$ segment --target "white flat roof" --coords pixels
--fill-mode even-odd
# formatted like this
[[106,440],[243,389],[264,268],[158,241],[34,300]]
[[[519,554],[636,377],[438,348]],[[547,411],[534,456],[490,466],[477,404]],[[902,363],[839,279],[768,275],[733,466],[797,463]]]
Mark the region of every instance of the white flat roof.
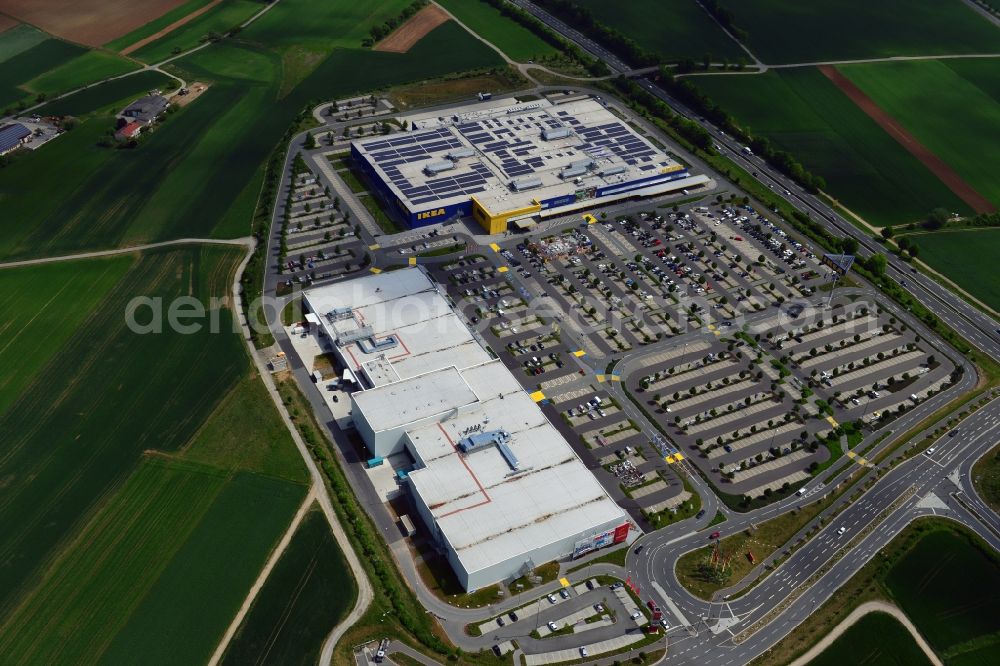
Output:
[[[545,545],[574,536],[589,537],[598,526],[627,519],[623,511],[609,496],[499,359],[460,371],[467,385],[479,396],[479,402],[440,423],[422,426],[407,433],[421,468],[409,473],[415,491],[425,500],[441,531],[470,573],[530,552]],[[520,463],[516,474],[498,448],[492,445],[463,455],[455,448],[466,429],[479,426],[478,433],[501,429],[511,434],[508,446]]]
[[[342,282],[306,290],[305,297],[310,309],[319,315],[322,325],[331,339],[337,340],[338,332],[369,326],[376,340],[383,341],[391,337],[399,343],[382,351],[368,349],[355,343],[340,345],[343,357],[350,365],[351,370],[370,377],[376,386],[424,374],[447,366],[464,367],[481,363],[491,358],[437,290],[436,286],[421,269],[416,267],[369,275]],[[353,310],[353,320],[330,322],[325,313],[348,307]],[[360,372],[364,365],[372,374]],[[383,365],[387,362],[391,365],[391,371]]]
[[[533,203],[653,177],[661,173],[683,172],[686,168],[634,130],[629,124],[609,111],[600,101],[589,97],[557,105],[545,99],[523,103],[511,98],[461,106],[450,110],[400,116],[411,124],[409,132],[355,142],[354,147],[374,169],[389,189],[412,213],[469,201],[473,195],[493,213],[527,207]],[[581,173],[561,178],[562,171],[583,161],[590,165]],[[513,190],[512,182],[537,180],[537,185],[522,191]],[[451,165],[446,170],[425,170],[431,165]]]
[[467,406],[477,401],[477,396],[464,380],[462,374],[454,367],[446,367],[418,376],[354,394],[356,408],[361,410],[367,421],[377,431],[393,429],[429,417]]

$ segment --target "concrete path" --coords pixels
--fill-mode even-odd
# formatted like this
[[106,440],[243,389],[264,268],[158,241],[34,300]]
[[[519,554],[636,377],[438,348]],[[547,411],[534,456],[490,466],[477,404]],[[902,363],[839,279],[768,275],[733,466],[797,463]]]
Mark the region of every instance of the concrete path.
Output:
[[935,666],[943,666],[942,662],[934,652],[907,616],[897,606],[881,601],[870,601],[862,604],[855,609],[842,621],[828,633],[814,646],[804,654],[790,664],[790,666],[805,666],[820,654],[847,630],[867,614],[879,612],[888,614],[900,622],[908,631],[931,663]]
[[173,246],[196,244],[222,245],[252,247],[253,239],[249,237],[231,239],[209,239],[187,238],[114,249],[87,252],[76,254],[0,263],[0,269],[14,268],[18,267],[61,262],[118,255],[158,248]]

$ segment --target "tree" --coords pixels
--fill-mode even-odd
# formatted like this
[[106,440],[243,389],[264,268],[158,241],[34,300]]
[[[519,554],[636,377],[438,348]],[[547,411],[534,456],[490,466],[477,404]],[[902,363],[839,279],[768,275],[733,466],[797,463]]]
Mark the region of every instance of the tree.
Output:
[[881,234],[883,238],[887,239],[891,239],[894,235],[894,231],[892,226],[886,226],[881,229]]
[[305,148],[309,150],[313,150],[317,147],[317,143],[315,138],[312,132],[308,132],[305,139]]
[[946,223],[950,216],[947,210],[939,207],[932,210],[927,216],[923,224],[925,228],[933,230],[942,228]]

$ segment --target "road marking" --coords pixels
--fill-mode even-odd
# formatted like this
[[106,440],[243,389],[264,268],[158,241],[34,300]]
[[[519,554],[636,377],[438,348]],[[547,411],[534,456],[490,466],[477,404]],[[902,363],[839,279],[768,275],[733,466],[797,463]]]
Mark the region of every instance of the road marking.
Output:
[[596,378],[598,382],[602,382],[602,383],[606,381],[606,376],[603,374],[599,374],[595,375],[595,379]]
[[378,274],[382,272],[381,269],[380,269],[373,267],[369,270],[374,274]]
[[545,395],[543,391],[539,390],[530,394],[531,399],[536,403],[541,401],[545,399]]
[[585,355],[586,355],[586,351],[582,350],[578,350],[571,353],[576,357],[581,357]]

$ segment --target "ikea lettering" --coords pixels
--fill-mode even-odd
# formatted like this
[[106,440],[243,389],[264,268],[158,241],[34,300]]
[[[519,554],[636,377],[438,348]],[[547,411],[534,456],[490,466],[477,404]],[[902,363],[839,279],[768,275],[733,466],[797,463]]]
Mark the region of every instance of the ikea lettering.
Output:
[[417,214],[417,219],[425,219],[440,216],[445,214],[445,208],[439,208],[439,209],[428,211],[422,212]]

